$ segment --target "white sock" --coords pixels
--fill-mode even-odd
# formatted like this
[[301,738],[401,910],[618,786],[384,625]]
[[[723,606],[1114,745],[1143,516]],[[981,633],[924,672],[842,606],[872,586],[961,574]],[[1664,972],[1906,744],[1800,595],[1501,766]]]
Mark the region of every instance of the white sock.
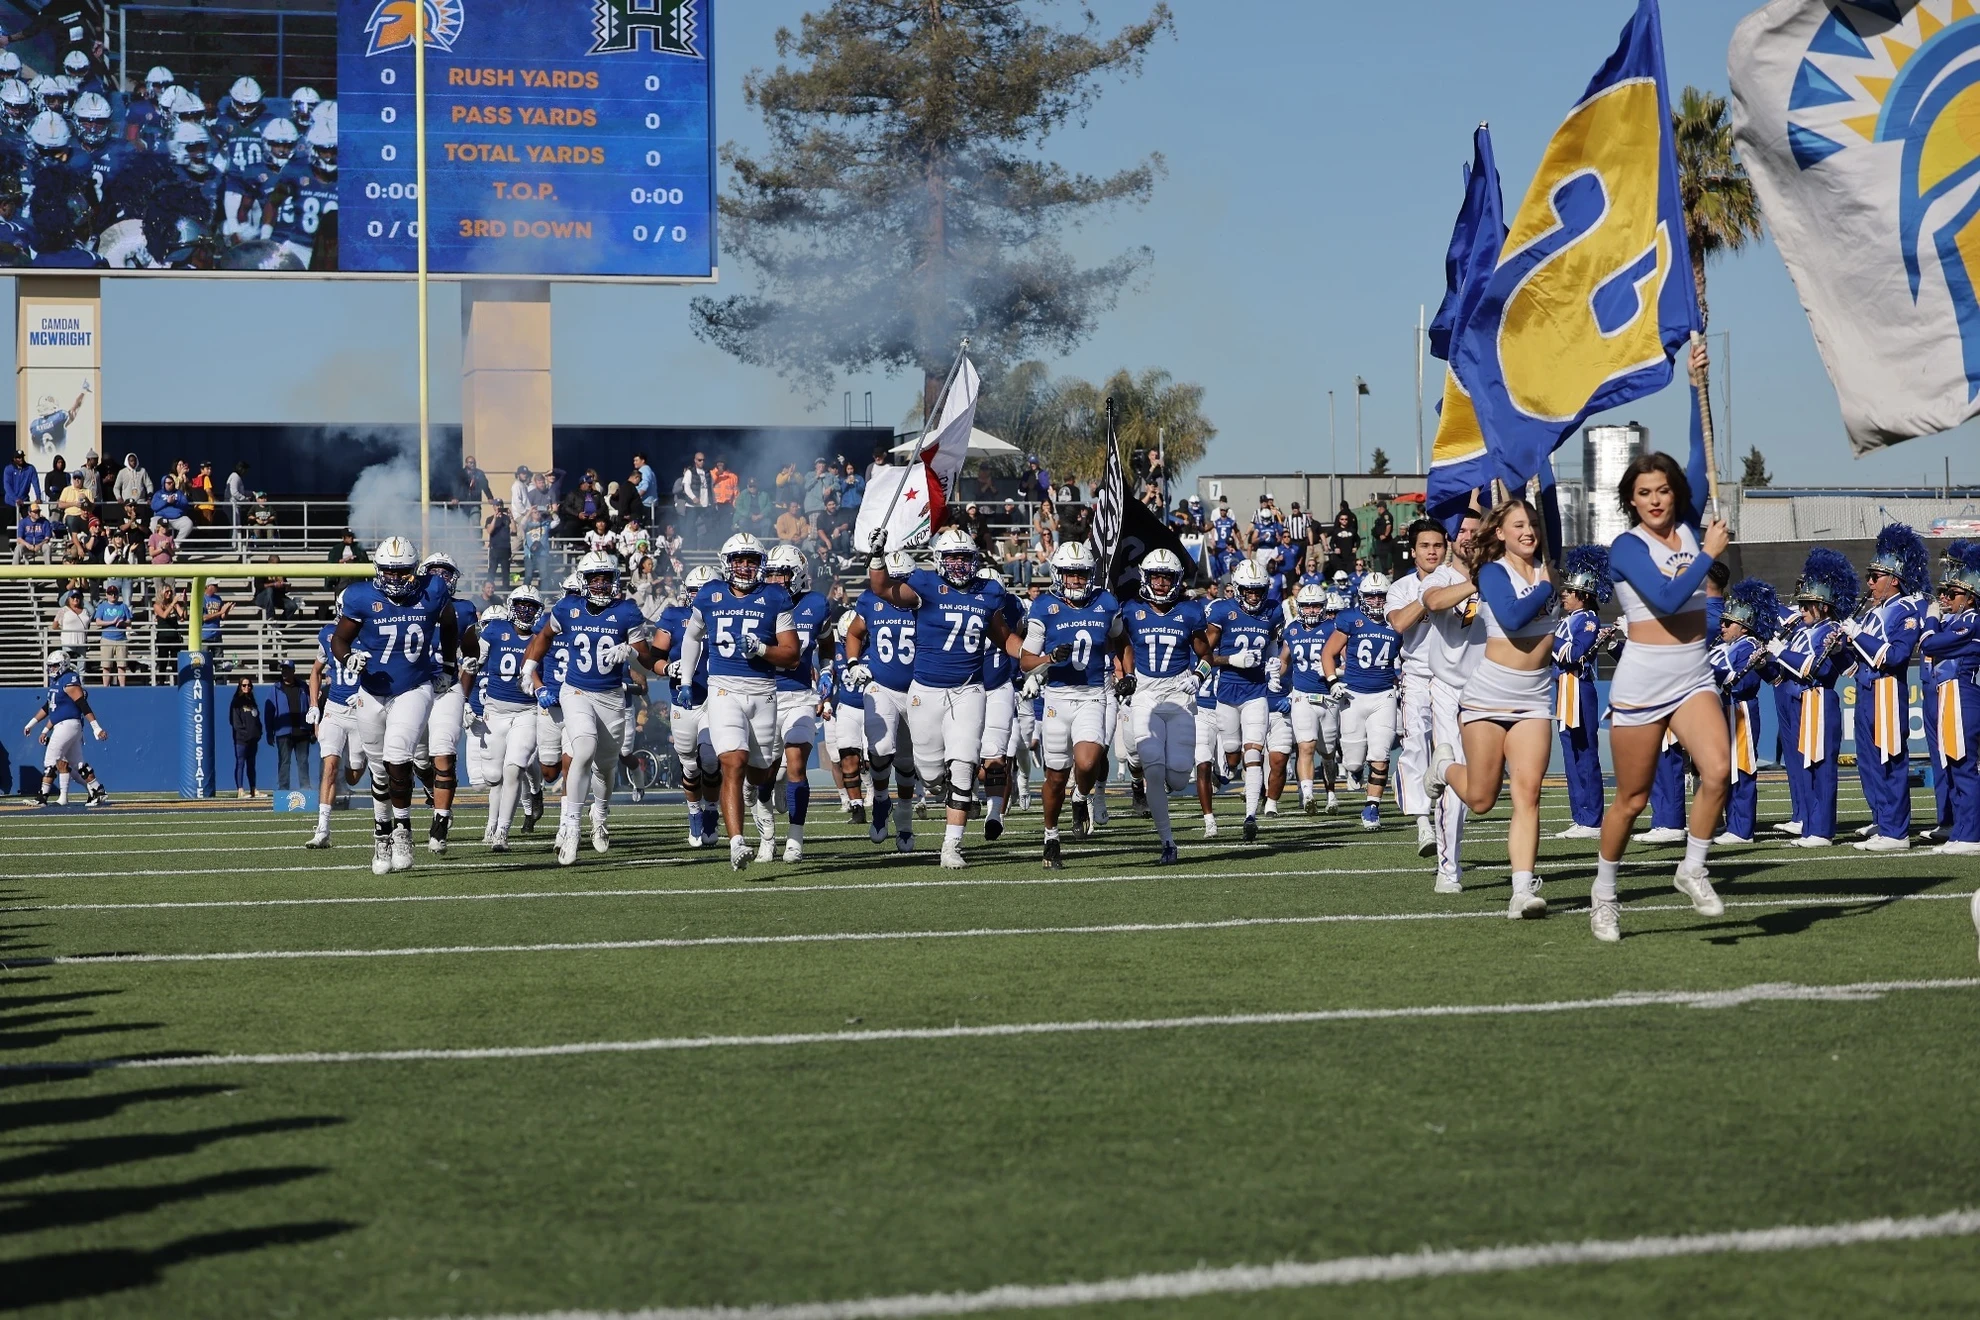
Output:
[[1592,898],[1602,901],[1611,902],[1617,901],[1617,885],[1620,862],[1600,857],[1596,876],[1591,893]]
[[965,834],[966,826],[958,824],[946,824],[944,834],[944,848],[959,848]]
[[1702,839],[1691,836],[1687,832],[1685,864],[1689,868],[1704,868],[1706,863],[1712,840],[1708,838]]
[[576,799],[567,795],[560,800],[560,824],[570,824],[574,826],[582,819],[582,803]]
[[1314,793],[1314,781],[1310,779],[1301,779],[1299,783],[1300,799],[1303,804],[1312,800]]
[[1055,827],[1047,827],[1044,832],[1044,836],[1047,841],[1056,841],[1059,837],[1059,830]]
[[318,811],[318,825],[319,831],[327,833],[330,827],[331,816],[333,808],[329,803],[320,803]]
[[1462,839],[1467,809],[1454,789],[1446,787],[1442,795],[1442,829],[1439,841],[1439,863],[1448,870],[1455,871],[1459,868]]
[[805,826],[801,824],[787,824],[787,836],[790,841],[802,843]]
[[1159,837],[1165,848],[1174,844],[1171,822],[1170,804],[1167,792],[1152,783],[1147,798],[1151,814]]
[[1244,769],[1244,790],[1247,818],[1255,816],[1258,812],[1263,789],[1264,775],[1263,766],[1254,764],[1247,764]]
[[1512,874],[1512,886],[1515,892],[1530,892],[1538,887],[1538,881],[1533,871],[1519,871]]

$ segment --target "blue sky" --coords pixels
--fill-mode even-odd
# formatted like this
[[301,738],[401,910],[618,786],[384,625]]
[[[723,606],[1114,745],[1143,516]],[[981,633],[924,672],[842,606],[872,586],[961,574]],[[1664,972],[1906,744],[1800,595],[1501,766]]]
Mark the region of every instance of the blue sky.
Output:
[[[1634,0],[1529,0],[1515,7],[1449,0],[1373,5],[1336,0],[1171,0],[1178,31],[1155,48],[1140,79],[1111,87],[1087,122],[1060,133],[1045,150],[1071,167],[1105,172],[1160,150],[1169,170],[1148,208],[1101,217],[1073,238],[1074,249],[1098,258],[1135,243],[1154,249],[1151,275],[1058,370],[1087,375],[1158,365],[1207,387],[1206,409],[1221,430],[1204,470],[1324,470],[1330,465],[1326,390],[1339,391],[1342,463],[1354,452],[1352,377],[1368,378],[1364,439],[1409,466],[1415,452],[1414,329],[1419,304],[1435,307],[1472,127],[1491,121],[1509,205],[1517,204],[1548,137],[1614,43]],[[109,420],[383,422],[415,416],[411,286],[105,281],[105,407]],[[555,294],[556,414],[561,423],[835,424],[842,415],[837,391],[817,410],[772,374],[741,366],[694,339],[687,325],[688,288],[562,286]],[[1709,272],[1714,332],[1732,332],[1732,446],[1761,448],[1778,477],[1819,484],[1937,482],[1949,455],[1954,481],[1980,481],[1967,430],[1854,461],[1805,319],[1777,252],[1765,242]],[[719,0],[720,133],[747,146],[761,139],[739,93],[745,71],[774,62],[773,32],[805,12],[803,0]],[[1667,55],[1673,81],[1725,90],[1725,47],[1747,5],[1719,0],[1664,0]],[[436,419],[458,416],[458,300],[451,286],[435,286],[432,346]],[[1665,447],[1682,446],[1684,398],[1677,389],[1627,409]],[[875,392],[877,419],[895,422],[914,399],[915,383],[873,375],[840,387]],[[1147,3],[1090,0],[1104,28],[1144,15]],[[724,291],[749,287],[749,271],[733,260],[723,270]],[[1079,5],[1041,2],[1040,9],[1077,23]]]

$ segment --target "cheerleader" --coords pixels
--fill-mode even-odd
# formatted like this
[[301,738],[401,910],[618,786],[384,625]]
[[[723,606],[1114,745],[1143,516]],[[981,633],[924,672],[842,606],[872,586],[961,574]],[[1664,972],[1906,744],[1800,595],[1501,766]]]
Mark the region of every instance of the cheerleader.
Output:
[[1558,839],[1598,839],[1606,797],[1599,748],[1599,703],[1596,686],[1598,654],[1612,640],[1613,630],[1603,630],[1596,610],[1614,595],[1605,546],[1580,546],[1569,552],[1564,561],[1561,587],[1562,617],[1555,627],[1552,654],[1557,673],[1555,710],[1573,824],[1553,836]]
[[1929,559],[1923,540],[1910,527],[1892,523],[1878,534],[1875,556],[1865,573],[1866,617],[1841,622],[1857,662],[1854,740],[1859,780],[1873,820],[1854,847],[1871,852],[1904,851],[1910,847],[1911,809],[1909,790],[1909,708],[1907,675],[1926,605],[1923,595],[1929,580]]
[[1778,630],[1779,601],[1772,587],[1762,579],[1747,578],[1732,588],[1721,619],[1721,639],[1711,650],[1712,667],[1724,701],[1731,740],[1731,785],[1726,811],[1726,830],[1714,841],[1720,845],[1753,843],[1757,811],[1757,741],[1760,718],[1759,695],[1763,682],[1758,670],[1770,659],[1765,647]]
[[1859,589],[1856,574],[1843,555],[1824,546],[1810,552],[1795,597],[1801,613],[1801,625],[1790,638],[1776,638],[1769,647],[1784,680],[1797,694],[1795,754],[1803,767],[1802,833],[1793,846],[1812,848],[1831,846],[1836,825],[1841,709],[1835,688],[1838,680],[1853,661],[1840,621],[1853,614]]
[[[1952,816],[1948,841],[1933,851],[1948,855],[1980,854],[1980,547],[1968,547],[1960,564],[1942,583],[1937,594],[1938,617],[1928,617],[1920,647],[1925,662],[1933,666],[1938,695],[1938,767],[1947,778]],[[1980,929],[1980,893],[1972,900],[1976,927]]]
[[1617,876],[1635,821],[1645,808],[1664,735],[1673,731],[1697,768],[1697,787],[1682,861],[1673,881],[1701,915],[1720,916],[1724,906],[1710,883],[1705,865],[1729,787],[1728,733],[1706,651],[1705,577],[1730,540],[1724,523],[1713,518],[1699,537],[1687,524],[1694,508],[1684,471],[1670,455],[1651,452],[1631,462],[1618,486],[1618,504],[1632,526],[1612,544],[1609,564],[1631,636],[1611,679],[1611,748],[1616,784],[1615,797],[1604,817],[1599,862],[1591,900],[1591,933],[1604,943],[1620,940]]

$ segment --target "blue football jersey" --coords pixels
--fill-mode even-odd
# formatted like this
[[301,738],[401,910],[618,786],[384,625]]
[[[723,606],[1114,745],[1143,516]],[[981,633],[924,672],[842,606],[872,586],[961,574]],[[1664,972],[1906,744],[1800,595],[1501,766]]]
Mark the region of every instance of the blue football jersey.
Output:
[[442,614],[451,608],[451,591],[439,576],[429,576],[423,581],[419,595],[406,605],[393,601],[372,582],[356,582],[344,592],[344,617],[356,620],[361,626],[353,645],[368,651],[370,658],[360,680],[362,689],[373,696],[392,697],[412,690],[435,677]]
[[1143,678],[1164,679],[1179,677],[1192,669],[1197,660],[1193,645],[1194,638],[1204,630],[1205,613],[1202,601],[1186,600],[1173,604],[1165,610],[1145,601],[1135,601],[1124,607],[1122,621],[1132,654],[1134,672]]
[[1001,581],[975,578],[967,587],[956,587],[932,569],[917,569],[906,581],[921,602],[915,613],[917,646],[914,661],[914,680],[932,688],[956,688],[980,681],[982,668],[981,653],[988,643],[990,615],[999,612],[1006,593]]
[[[986,690],[994,690],[1015,682],[1018,674],[1017,661],[1002,647],[986,642],[983,655],[982,680]],[[1026,610],[1025,604],[1017,595],[1006,592],[998,609],[1004,619],[1006,627],[1014,634],[1022,634]]]
[[309,164],[293,158],[272,187],[272,196],[279,199],[272,222],[271,235],[276,242],[291,242],[299,246],[312,246],[324,217],[338,209],[336,179],[324,180]]
[[1047,666],[1047,681],[1050,686],[1081,688],[1103,686],[1108,665],[1109,641],[1121,632],[1120,608],[1111,593],[1098,592],[1078,607],[1055,593],[1047,593],[1031,603],[1027,616],[1026,648],[1047,655],[1062,645],[1071,646],[1071,657],[1066,663]]
[[777,670],[777,689],[781,692],[804,692],[813,690],[817,675],[817,651],[820,635],[827,623],[832,608],[822,593],[810,592],[797,599],[792,606],[792,620],[800,645],[800,660],[793,668]]
[[[671,683],[671,705],[676,709],[690,710],[698,708],[706,698],[710,648],[706,644],[701,649],[695,672],[686,683]],[[657,628],[668,634],[670,657],[679,660],[691,607],[689,603],[667,605],[663,610]]]
[[567,597],[546,613],[549,628],[563,642],[569,657],[561,685],[589,692],[607,692],[621,690],[629,664],[627,660],[608,662],[602,654],[606,648],[651,637],[652,627],[636,605],[628,600],[614,600],[602,609],[594,609],[586,600]]
[[837,704],[858,709],[864,709],[863,693],[847,685],[844,677],[849,664],[841,647],[832,662],[832,676]]
[[1221,599],[1211,604],[1206,615],[1206,625],[1220,629],[1215,654],[1228,658],[1241,650],[1249,650],[1258,661],[1247,669],[1222,668],[1219,674],[1219,701],[1228,705],[1240,705],[1268,694],[1264,663],[1274,652],[1280,626],[1280,615],[1268,600],[1263,613],[1253,614],[1234,599]]
[[325,666],[325,690],[329,701],[347,705],[356,697],[361,689],[357,675],[352,673],[344,666],[338,664],[331,649],[331,641],[336,629],[336,624],[324,625],[319,634],[319,654]]
[[1284,628],[1283,638],[1291,654],[1291,689],[1302,694],[1315,695],[1324,693],[1328,685],[1321,667],[1321,657],[1326,644],[1336,630],[1336,622],[1330,619],[1315,626],[1296,621]]
[[767,645],[774,644],[779,633],[795,630],[793,604],[786,589],[762,583],[741,595],[724,579],[703,585],[691,607],[701,619],[704,631],[703,651],[713,653],[709,660],[709,676],[736,678],[775,678],[777,672],[761,657],[750,659],[743,653],[740,637],[752,633]]
[[1213,672],[1211,676],[1199,684],[1196,701],[1196,708],[1201,711],[1214,711],[1218,703],[1217,694],[1217,672]]
[[867,640],[860,659],[868,666],[878,684],[896,692],[905,693],[912,682],[916,649],[916,621],[914,613],[888,603],[868,590],[861,595],[854,608],[865,625]]
[[520,686],[524,655],[533,637],[535,629],[525,634],[508,619],[496,619],[480,630],[480,638],[487,657],[481,667],[488,700],[520,705],[533,703],[534,695],[525,693]]
[[1372,694],[1390,691],[1397,687],[1401,645],[1399,635],[1384,622],[1377,622],[1358,610],[1348,610],[1335,619],[1335,629],[1346,637],[1338,674],[1353,693]]
[[58,682],[50,687],[44,703],[48,711],[47,721],[50,726],[66,721],[83,719],[81,710],[71,692],[81,690],[81,681],[72,673],[63,675]]

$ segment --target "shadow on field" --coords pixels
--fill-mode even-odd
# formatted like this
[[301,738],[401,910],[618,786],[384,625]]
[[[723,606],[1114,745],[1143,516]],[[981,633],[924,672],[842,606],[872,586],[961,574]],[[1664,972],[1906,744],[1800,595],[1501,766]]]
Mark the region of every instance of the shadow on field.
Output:
[[0,1263],[0,1309],[11,1310],[95,1297],[161,1283],[168,1268],[191,1261],[323,1240],[350,1231],[356,1225],[334,1220],[187,1236],[151,1250],[111,1248],[41,1256]]
[[[1947,875],[1888,875],[1876,880],[1806,876],[1790,879],[1791,872],[1777,863],[1753,863],[1712,867],[1714,884],[1729,902],[1795,898],[1856,897],[1863,901],[1851,903],[1809,902],[1725,918],[1706,926],[1641,932],[1643,936],[1676,935],[1692,938],[1704,935],[1709,943],[1732,946],[1752,939],[1801,934],[1821,924],[1844,919],[1867,916],[1954,880]],[[1666,886],[1644,890],[1643,896],[1671,893]]]

